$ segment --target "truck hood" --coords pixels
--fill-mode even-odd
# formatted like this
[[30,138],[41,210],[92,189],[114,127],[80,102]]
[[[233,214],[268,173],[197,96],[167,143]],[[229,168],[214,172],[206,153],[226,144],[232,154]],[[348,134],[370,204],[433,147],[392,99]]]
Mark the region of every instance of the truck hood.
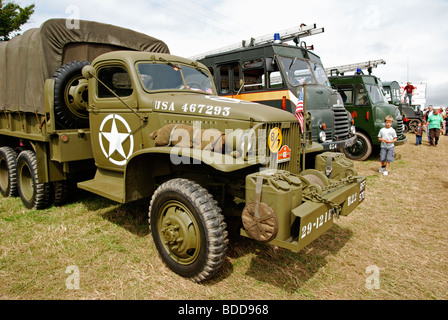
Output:
[[396,119],[401,117],[401,114],[398,107],[394,105],[390,104],[385,104],[379,103],[381,104],[377,104],[373,105],[376,115],[375,119],[379,119],[379,121],[384,121],[384,118],[388,115],[393,116],[395,120]]
[[147,94],[140,98],[140,106],[141,110],[149,108],[156,112],[161,112],[181,114],[189,114],[193,116],[201,116],[215,118],[238,120],[250,120],[258,122],[283,121],[296,121],[296,118],[289,112],[265,105],[248,101],[217,96],[191,93],[181,93],[163,93]]

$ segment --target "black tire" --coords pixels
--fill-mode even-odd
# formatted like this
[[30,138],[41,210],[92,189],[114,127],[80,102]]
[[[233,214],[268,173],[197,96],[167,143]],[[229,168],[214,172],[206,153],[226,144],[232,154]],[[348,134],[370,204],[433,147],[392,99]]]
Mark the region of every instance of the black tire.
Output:
[[225,259],[228,241],[226,227],[221,210],[208,191],[196,183],[185,179],[174,179],[164,183],[154,192],[149,209],[150,227],[153,239],[161,258],[168,267],[176,273],[195,282],[200,282],[210,279],[219,269]]
[[53,204],[56,206],[61,206],[67,203],[68,195],[68,190],[69,190],[67,181],[66,180],[62,180],[60,181],[54,181],[52,191],[53,189]]
[[416,133],[418,126],[418,121],[420,120],[414,119],[412,121],[411,119],[408,123],[409,128],[409,132],[414,133]]
[[74,61],[63,65],[54,73],[52,77],[55,81],[54,94],[54,107],[56,122],[59,126],[66,129],[87,128],[89,125],[89,115],[87,109],[88,104],[87,81],[82,75],[82,68],[91,63],[87,61]]
[[403,132],[404,134],[408,132],[409,130],[409,125],[408,124],[404,124],[403,127]]
[[1,147],[0,150],[0,193],[5,197],[13,197],[17,195],[17,164],[16,162],[17,154],[12,148],[8,147]]
[[372,153],[373,147],[372,143],[369,138],[368,136],[363,133],[357,131],[356,136],[357,134],[357,139],[354,144],[350,147],[342,149],[342,152],[350,159],[359,161],[363,161],[369,158]]
[[39,183],[38,178],[37,161],[34,151],[26,150],[20,153],[17,159],[17,170],[18,192],[25,207],[29,209],[46,209],[50,204],[50,194],[51,192],[49,183]]

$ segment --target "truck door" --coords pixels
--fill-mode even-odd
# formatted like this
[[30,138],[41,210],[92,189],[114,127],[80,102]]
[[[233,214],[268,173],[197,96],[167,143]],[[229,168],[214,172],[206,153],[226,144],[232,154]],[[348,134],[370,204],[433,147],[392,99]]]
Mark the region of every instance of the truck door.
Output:
[[94,154],[96,165],[100,168],[116,170],[119,169],[123,170],[127,161],[141,142],[141,138],[139,133],[140,122],[139,118],[128,107],[133,108],[137,108],[136,95],[128,70],[124,66],[118,65],[109,65],[98,68],[97,74],[100,81],[95,79],[90,94],[91,104],[90,121],[90,125],[92,137],[92,147]]
[[371,116],[371,108],[367,92],[363,84],[358,84],[353,85],[351,84],[342,84],[337,87],[337,89],[343,99],[345,107],[351,114],[354,121],[355,126],[360,129],[370,132],[373,127],[372,121],[369,121]]

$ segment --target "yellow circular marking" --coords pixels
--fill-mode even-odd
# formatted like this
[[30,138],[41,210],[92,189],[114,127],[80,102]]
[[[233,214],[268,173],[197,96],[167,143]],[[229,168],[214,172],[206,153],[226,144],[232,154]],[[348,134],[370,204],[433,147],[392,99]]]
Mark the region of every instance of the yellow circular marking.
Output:
[[279,150],[282,144],[282,136],[281,131],[278,127],[274,127],[276,128],[271,129],[269,135],[269,148],[272,153],[277,153]]

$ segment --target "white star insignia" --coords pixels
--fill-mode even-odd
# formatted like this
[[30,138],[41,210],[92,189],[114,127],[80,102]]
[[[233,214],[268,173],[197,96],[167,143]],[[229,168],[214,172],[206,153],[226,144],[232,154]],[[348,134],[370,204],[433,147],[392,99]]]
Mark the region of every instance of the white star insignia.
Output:
[[109,146],[108,155],[109,159],[116,150],[123,158],[127,157],[123,149],[123,142],[131,135],[128,133],[119,133],[117,127],[115,117],[113,120],[111,131],[110,133],[104,132],[102,132],[103,136],[109,141]]
[[[124,166],[129,158],[132,154],[134,149],[134,141],[130,126],[122,116],[115,114],[110,114],[104,118],[100,126],[99,135],[99,141],[101,149],[105,157],[111,162],[116,165]],[[127,130],[127,133],[119,133],[117,125],[117,121],[121,122]],[[108,121],[112,121],[110,132],[104,132],[103,129]],[[127,155],[124,149],[123,145],[127,140],[129,137],[129,151]],[[113,158],[114,153],[118,153],[124,160],[117,160]],[[109,144],[108,150],[104,147],[103,140],[107,140]]]

